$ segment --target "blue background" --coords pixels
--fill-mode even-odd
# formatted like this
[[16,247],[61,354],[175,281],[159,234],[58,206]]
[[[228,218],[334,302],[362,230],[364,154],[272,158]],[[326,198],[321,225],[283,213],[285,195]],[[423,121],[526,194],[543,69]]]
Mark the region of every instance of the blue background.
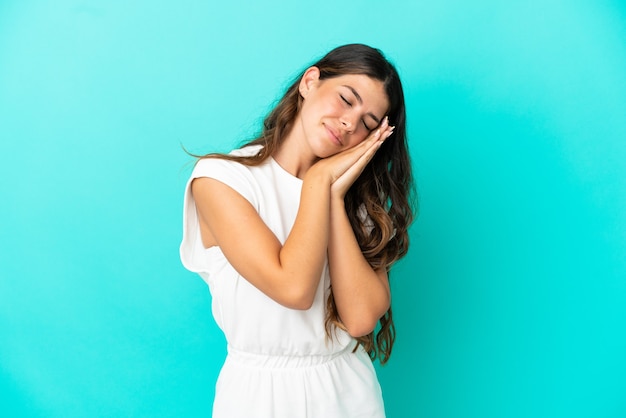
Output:
[[0,9],[0,412],[8,417],[209,417],[215,379],[225,353],[224,340],[210,316],[210,294],[200,278],[184,270],[178,259],[183,187],[192,165],[181,144],[193,152],[225,151],[251,136],[290,78],[328,50],[343,43],[362,42],[381,48],[398,67],[404,81],[409,117],[410,144],[421,201],[420,216],[411,231],[412,248],[391,274],[398,339],[390,364],[378,369],[389,417],[512,417],[615,418],[626,416],[626,4],[609,0],[479,1],[318,1],[311,3],[281,0],[253,2],[75,0],[35,1],[3,0]]

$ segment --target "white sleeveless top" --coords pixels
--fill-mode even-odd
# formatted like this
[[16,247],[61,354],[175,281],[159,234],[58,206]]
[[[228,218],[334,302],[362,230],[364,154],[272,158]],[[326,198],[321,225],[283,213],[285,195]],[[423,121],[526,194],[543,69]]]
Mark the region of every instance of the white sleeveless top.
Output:
[[[183,237],[180,249],[181,262],[189,270],[198,273],[208,285],[212,296],[212,311],[217,324],[224,333],[228,344],[228,355],[217,382],[213,411],[213,418],[259,417],[276,418],[308,418],[385,417],[381,393],[374,369],[366,352],[360,347],[353,353],[356,341],[342,330],[336,329],[336,338],[328,339],[324,327],[325,307],[330,281],[327,263],[324,268],[312,307],[307,310],[295,310],[282,306],[253,286],[229,264],[219,247],[203,248],[195,202],[190,190],[191,180],[200,177],[211,177],[229,186],[250,202],[281,243],[285,242],[292,228],[299,206],[302,181],[285,170],[271,157],[259,166],[251,167],[236,162],[213,158],[201,159],[194,169],[185,191],[183,222]],[[230,153],[236,155],[255,155],[260,147],[247,147]]]

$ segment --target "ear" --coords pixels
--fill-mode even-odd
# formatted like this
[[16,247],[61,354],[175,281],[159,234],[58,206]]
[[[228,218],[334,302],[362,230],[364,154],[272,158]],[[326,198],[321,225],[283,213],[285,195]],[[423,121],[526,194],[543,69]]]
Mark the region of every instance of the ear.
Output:
[[315,88],[319,79],[320,75],[320,71],[318,67],[313,66],[307,69],[304,73],[300,81],[299,88],[300,95],[305,98],[311,90]]

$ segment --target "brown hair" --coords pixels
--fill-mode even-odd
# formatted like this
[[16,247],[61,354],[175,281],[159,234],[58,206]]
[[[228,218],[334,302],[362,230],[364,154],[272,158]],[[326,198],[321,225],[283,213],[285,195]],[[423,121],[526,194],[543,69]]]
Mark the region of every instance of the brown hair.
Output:
[[[335,48],[313,65],[320,70],[320,80],[348,74],[363,74],[382,82],[390,104],[388,114],[389,124],[395,126],[394,133],[385,141],[372,160],[351,187],[345,197],[346,210],[357,240],[366,259],[374,269],[389,269],[394,262],[406,255],[409,243],[408,228],[413,219],[413,209],[415,205],[413,183],[406,134],[406,117],[403,91],[398,72],[379,50],[362,44],[350,44]],[[246,145],[262,145],[256,155],[246,157],[218,154],[209,154],[203,157],[222,158],[253,166],[260,164],[275,153],[290,130],[302,104],[302,99],[298,88],[303,72],[293,82],[277,105],[264,120],[262,132]],[[370,334],[357,339],[373,360],[378,358],[383,365],[389,359],[395,339],[395,332],[391,307],[379,320],[380,326]],[[344,328],[338,316],[331,287],[326,304],[326,318],[325,323],[327,335],[331,336],[333,326]],[[367,217],[363,217],[363,210],[367,212]]]

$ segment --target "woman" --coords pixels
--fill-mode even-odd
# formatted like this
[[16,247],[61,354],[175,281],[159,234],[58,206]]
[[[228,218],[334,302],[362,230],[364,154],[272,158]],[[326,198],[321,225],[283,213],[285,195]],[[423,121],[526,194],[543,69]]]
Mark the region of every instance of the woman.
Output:
[[397,72],[379,51],[359,43],[336,48],[300,75],[266,119],[260,137],[228,155],[210,154],[198,160],[186,190],[181,258],[186,268],[200,274],[209,286],[213,299],[213,314],[228,341],[228,355],[217,382],[212,417],[324,417],[384,417],[384,407],[372,360],[378,356],[383,364],[389,358],[395,335],[391,314],[388,272],[393,262],[406,254],[408,243],[407,229],[413,217],[409,201],[412,180],[405,135],[405,111],[402,87]]

